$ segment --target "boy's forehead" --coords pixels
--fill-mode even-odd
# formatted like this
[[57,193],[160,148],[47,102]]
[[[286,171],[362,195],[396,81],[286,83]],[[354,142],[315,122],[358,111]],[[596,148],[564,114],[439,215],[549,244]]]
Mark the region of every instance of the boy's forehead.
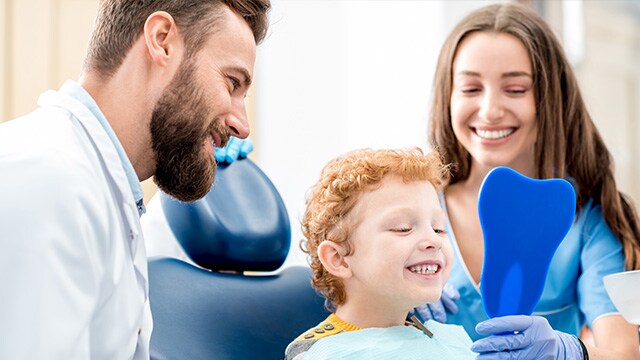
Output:
[[[357,199],[352,209],[347,215],[347,217],[352,217],[352,221],[368,215],[364,213],[372,211],[376,212],[391,206],[395,206],[404,201],[413,203],[417,200],[429,201],[427,198],[422,199],[422,195],[414,194],[413,190],[418,187],[425,186],[432,191],[435,196],[432,200],[437,203],[437,207],[441,208],[436,187],[428,180],[404,181],[401,176],[393,175],[387,175],[379,182],[359,191],[356,195]],[[399,194],[404,191],[404,195]]]

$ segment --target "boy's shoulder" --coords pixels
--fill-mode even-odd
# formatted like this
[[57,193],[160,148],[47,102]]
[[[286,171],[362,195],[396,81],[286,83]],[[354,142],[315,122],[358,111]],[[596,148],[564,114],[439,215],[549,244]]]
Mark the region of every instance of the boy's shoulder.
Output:
[[285,351],[285,360],[294,360],[298,356],[304,354],[314,343],[320,339],[346,331],[360,330],[354,326],[339,319],[335,314],[330,314],[324,321],[304,332],[288,345]]

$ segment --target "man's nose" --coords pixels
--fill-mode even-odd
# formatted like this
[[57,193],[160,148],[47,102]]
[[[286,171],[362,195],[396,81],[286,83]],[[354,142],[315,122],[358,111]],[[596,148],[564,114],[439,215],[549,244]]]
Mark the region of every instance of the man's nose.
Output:
[[243,139],[247,138],[250,133],[250,127],[248,121],[248,117],[246,112],[246,108],[244,102],[244,98],[236,103],[234,111],[226,118],[225,124],[229,130],[230,135]]

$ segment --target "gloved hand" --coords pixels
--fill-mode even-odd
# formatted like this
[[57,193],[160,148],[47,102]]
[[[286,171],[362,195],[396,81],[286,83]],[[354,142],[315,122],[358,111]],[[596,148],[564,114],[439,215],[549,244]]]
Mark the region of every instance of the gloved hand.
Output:
[[461,297],[459,291],[452,285],[447,282],[443,288],[441,297],[437,302],[423,305],[415,308],[415,311],[419,314],[423,321],[434,320],[444,324],[447,319],[446,313],[457,314],[458,310],[458,306],[454,303]]
[[238,159],[240,157],[246,157],[253,149],[253,142],[248,138],[244,139],[240,139],[232,135],[224,148],[215,147],[214,157],[216,161],[220,163],[224,162],[231,163]]
[[559,359],[583,359],[584,357],[580,343],[576,336],[553,330],[545,318],[538,316],[513,315],[509,316],[498,317],[481,322],[475,327],[479,335],[494,335],[475,341],[472,345],[471,350],[480,354],[477,359],[481,360],[498,359],[507,359],[511,360],[518,359],[554,360]]

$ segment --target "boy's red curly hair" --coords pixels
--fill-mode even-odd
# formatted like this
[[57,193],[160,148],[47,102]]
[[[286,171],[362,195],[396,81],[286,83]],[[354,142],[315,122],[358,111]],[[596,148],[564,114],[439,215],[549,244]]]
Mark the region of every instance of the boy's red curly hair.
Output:
[[425,154],[419,147],[402,150],[380,150],[366,149],[356,150],[331,160],[322,170],[319,181],[311,188],[306,200],[306,209],[302,221],[302,230],[305,238],[301,242],[301,249],[307,254],[312,272],[312,286],[326,298],[328,309],[334,309],[345,302],[346,296],[342,282],[324,269],[317,255],[318,246],[323,241],[332,241],[341,245],[345,251],[345,255],[351,255],[354,250],[349,240],[350,231],[356,223],[348,216],[363,192],[374,190],[385,176],[392,175],[402,178],[404,182],[430,181],[439,192],[448,180],[448,166],[443,165],[440,155],[436,150]]

